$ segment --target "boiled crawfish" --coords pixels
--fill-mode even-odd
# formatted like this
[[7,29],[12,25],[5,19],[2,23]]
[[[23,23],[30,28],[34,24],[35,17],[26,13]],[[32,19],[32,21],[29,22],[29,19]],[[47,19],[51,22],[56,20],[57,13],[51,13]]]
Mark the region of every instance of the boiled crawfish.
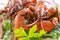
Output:
[[[31,27],[36,24],[37,25],[37,32],[42,29],[48,32],[52,31],[56,26],[58,24],[58,18],[57,17],[54,17],[55,14],[57,13],[56,6],[52,4],[54,4],[54,2],[48,2],[44,0],[11,0],[9,1],[8,6],[9,9],[8,9],[7,15],[9,15],[6,17],[10,16],[13,17],[14,22],[13,23],[14,24],[14,29],[18,29],[18,28],[23,27],[25,30],[29,30]],[[29,24],[26,24],[26,20],[29,20],[30,21]],[[13,16],[11,14],[13,14]],[[16,12],[16,15],[15,15]],[[51,1],[52,1],[52,0]],[[7,8],[6,8],[7,9]],[[13,16],[14,16],[14,17]],[[32,19],[33,19],[33,20]]]
[[[48,2],[43,2],[42,0],[41,2],[37,3],[34,5],[31,4],[31,3],[29,3],[25,6],[25,9],[23,9],[17,13],[17,16],[15,17],[15,20],[14,20],[14,26],[16,30],[16,28],[24,27],[25,30],[29,30],[30,27],[32,27],[34,24],[37,24],[38,27],[37,32],[38,30],[43,29],[49,32],[54,29],[58,22],[58,21],[57,17],[53,17],[54,14],[56,14],[56,9],[55,6],[52,5],[49,3]],[[37,16],[35,17],[36,18],[35,21],[30,24],[29,24],[28,25],[25,23],[25,18],[24,18],[24,15],[26,14],[26,12],[29,12],[27,13],[29,17],[28,18],[31,19],[31,17],[32,15]],[[49,7],[47,6],[48,3]],[[50,20],[52,18],[52,20]],[[46,21],[45,19],[47,19]],[[30,11],[27,11],[30,10]],[[26,8],[28,8],[26,9]],[[29,9],[27,10],[27,9]],[[30,21],[31,21],[31,20]],[[55,22],[56,21],[56,22]]]

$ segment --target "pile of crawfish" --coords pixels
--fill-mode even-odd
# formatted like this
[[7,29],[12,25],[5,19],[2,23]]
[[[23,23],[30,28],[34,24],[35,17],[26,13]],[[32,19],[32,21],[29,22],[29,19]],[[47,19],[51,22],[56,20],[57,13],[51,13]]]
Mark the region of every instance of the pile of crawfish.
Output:
[[[58,23],[60,19],[60,17],[54,15],[58,14],[58,10],[56,8],[56,4],[55,6],[54,0],[49,0],[52,2],[49,2],[45,0],[9,0],[9,1],[6,7],[5,6],[5,11],[7,14],[7,18],[10,18],[12,20],[13,26],[14,29],[18,29],[18,28],[22,27],[26,30],[29,30],[35,23],[37,26],[37,31],[36,29],[37,32],[42,29],[48,32],[52,31],[56,26]],[[3,19],[0,19],[0,23],[1,27],[3,25],[1,24]],[[2,12],[1,10],[0,14]],[[1,28],[0,30],[2,30]]]
[[9,0],[7,7],[5,7],[7,14],[7,18],[11,18],[13,21],[14,30],[15,29],[22,27],[26,30],[28,30],[35,24],[37,24],[38,28],[37,26],[37,32],[42,29],[48,32],[52,31],[58,23],[58,17],[57,17],[54,15],[59,13],[58,12],[56,8],[56,6],[53,0],[50,1],[52,2],[48,2],[45,0]]

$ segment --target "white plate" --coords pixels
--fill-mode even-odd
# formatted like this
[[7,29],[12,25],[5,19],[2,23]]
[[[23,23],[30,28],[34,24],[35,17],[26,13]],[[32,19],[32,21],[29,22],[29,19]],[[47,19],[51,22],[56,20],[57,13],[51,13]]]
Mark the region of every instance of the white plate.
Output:
[[9,0],[0,0],[0,10],[4,10],[4,7],[7,5],[8,1]]

